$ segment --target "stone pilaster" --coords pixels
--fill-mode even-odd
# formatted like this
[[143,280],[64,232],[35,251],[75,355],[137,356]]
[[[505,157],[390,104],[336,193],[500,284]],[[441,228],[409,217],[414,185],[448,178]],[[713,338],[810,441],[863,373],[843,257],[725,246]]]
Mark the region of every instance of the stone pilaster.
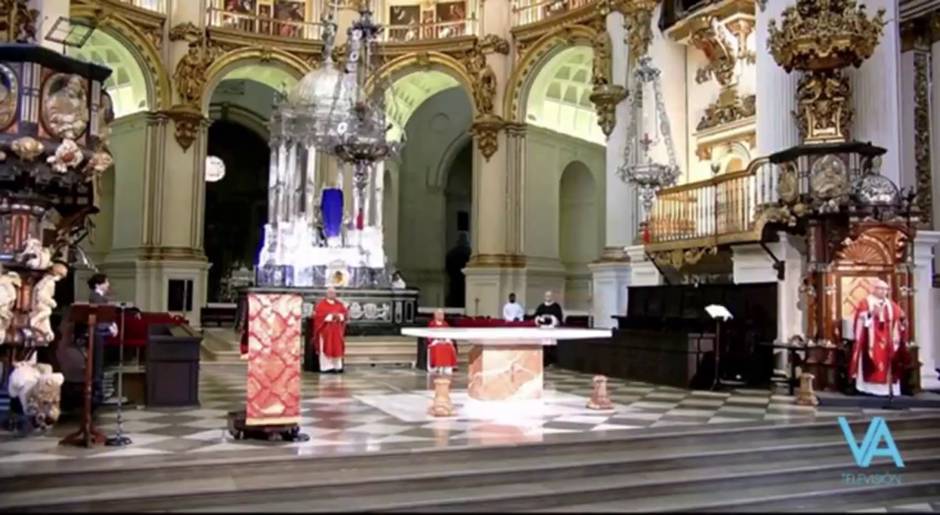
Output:
[[900,185],[901,163],[901,96],[900,33],[898,19],[898,2],[894,0],[866,0],[859,3],[867,6],[868,12],[873,14],[882,8],[886,10],[883,36],[871,57],[858,69],[848,68],[852,87],[852,105],[856,114],[849,137],[859,141],[869,141],[878,146],[886,148],[887,152],[882,158],[882,173]]
[[775,18],[779,25],[784,9],[790,6],[793,2],[768,2],[763,10],[757,8],[756,17],[756,113],[757,135],[757,156],[763,156],[800,144],[799,132],[792,113],[796,110],[796,93],[800,72],[788,73],[776,63],[768,47],[768,21]]
[[914,246],[914,299],[913,304],[915,311],[913,315],[914,326],[914,340],[919,346],[919,361],[924,364],[921,369],[921,389],[940,389],[940,379],[936,370],[940,365],[940,331],[937,327],[936,320],[940,319],[940,296],[937,289],[933,288],[932,280],[933,268],[932,264],[935,254],[934,250],[940,242],[940,231],[919,231],[915,237]]

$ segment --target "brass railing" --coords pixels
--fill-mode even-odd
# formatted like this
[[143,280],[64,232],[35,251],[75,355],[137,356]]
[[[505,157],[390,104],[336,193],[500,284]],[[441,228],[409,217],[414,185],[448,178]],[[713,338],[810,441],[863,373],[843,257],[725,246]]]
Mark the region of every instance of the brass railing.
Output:
[[650,243],[654,244],[690,240],[715,239],[717,244],[725,240],[733,240],[756,229],[760,213],[764,207],[777,202],[777,177],[776,166],[772,165],[766,157],[752,161],[746,170],[722,175],[706,180],[663,189],[658,192],[649,219]]
[[321,25],[316,22],[300,21],[280,19],[248,13],[240,13],[228,11],[216,6],[207,9],[207,26],[238,30],[260,35],[304,39],[319,39]]
[[437,22],[429,23],[420,23],[409,25],[387,25],[382,33],[382,41],[387,42],[406,42],[427,40],[444,39],[477,34],[478,21],[474,17],[462,20]]
[[513,0],[512,5],[512,26],[516,27],[538,22],[593,3],[597,0]]
[[149,10],[160,13],[166,14],[166,0],[118,0],[122,3],[129,4],[139,8]]

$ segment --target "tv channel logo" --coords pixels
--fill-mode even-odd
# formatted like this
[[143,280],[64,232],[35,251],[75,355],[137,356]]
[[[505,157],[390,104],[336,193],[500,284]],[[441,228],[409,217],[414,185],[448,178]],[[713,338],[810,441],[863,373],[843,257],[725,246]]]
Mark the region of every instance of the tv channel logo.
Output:
[[847,444],[850,449],[856,464],[862,468],[869,468],[874,457],[884,457],[891,458],[897,468],[904,468],[904,463],[886,421],[881,417],[874,417],[871,421],[862,442],[857,441],[845,417],[839,417],[838,421]]

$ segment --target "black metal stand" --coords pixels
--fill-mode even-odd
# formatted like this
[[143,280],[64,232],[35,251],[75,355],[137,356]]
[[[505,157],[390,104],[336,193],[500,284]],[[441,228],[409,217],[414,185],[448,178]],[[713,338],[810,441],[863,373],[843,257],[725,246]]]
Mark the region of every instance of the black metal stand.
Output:
[[120,329],[119,350],[119,362],[117,378],[117,394],[118,398],[117,409],[117,426],[115,435],[108,438],[105,443],[106,446],[113,446],[122,447],[132,443],[131,439],[123,435],[123,412],[122,408],[123,400],[123,369],[124,363],[123,359],[124,355],[125,331],[126,303],[121,302],[119,306],[121,325]]
[[285,441],[300,442],[308,441],[310,439],[309,435],[300,432],[300,428],[297,424],[287,425],[274,425],[248,426],[246,423],[246,410],[229,412],[227,417],[228,421],[228,430],[232,437],[239,440],[244,439],[250,439],[271,440],[275,439],[279,436],[281,440]]

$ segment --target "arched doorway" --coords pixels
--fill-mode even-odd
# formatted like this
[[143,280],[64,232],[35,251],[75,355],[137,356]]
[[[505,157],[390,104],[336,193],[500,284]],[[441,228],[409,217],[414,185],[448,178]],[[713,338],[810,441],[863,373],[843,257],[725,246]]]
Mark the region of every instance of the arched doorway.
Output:
[[441,306],[462,307],[464,281],[462,269],[470,255],[469,226],[471,207],[472,162],[471,139],[468,134],[472,120],[472,106],[469,94],[454,77],[444,72],[434,70],[409,73],[393,82],[389,111],[397,126],[403,129],[408,139],[399,163],[394,166],[397,188],[397,246],[395,254],[389,258],[401,272],[408,284],[421,290],[421,304],[428,307]]
[[211,265],[208,273],[207,302],[233,302],[237,292],[229,286],[231,279],[253,269],[264,235],[264,226],[267,222],[268,182],[270,159],[268,124],[278,93],[287,91],[297,80],[280,67],[251,64],[236,68],[227,73],[214,87],[209,105],[209,115],[213,122],[208,131],[207,157],[221,159],[226,172],[222,178],[206,176],[204,214],[203,249]]
[[569,309],[586,310],[591,278],[588,264],[595,260],[602,247],[600,233],[596,230],[599,224],[599,212],[596,200],[597,190],[592,173],[585,164],[579,161],[573,161],[562,172],[559,189],[559,257],[565,270],[565,298]]

